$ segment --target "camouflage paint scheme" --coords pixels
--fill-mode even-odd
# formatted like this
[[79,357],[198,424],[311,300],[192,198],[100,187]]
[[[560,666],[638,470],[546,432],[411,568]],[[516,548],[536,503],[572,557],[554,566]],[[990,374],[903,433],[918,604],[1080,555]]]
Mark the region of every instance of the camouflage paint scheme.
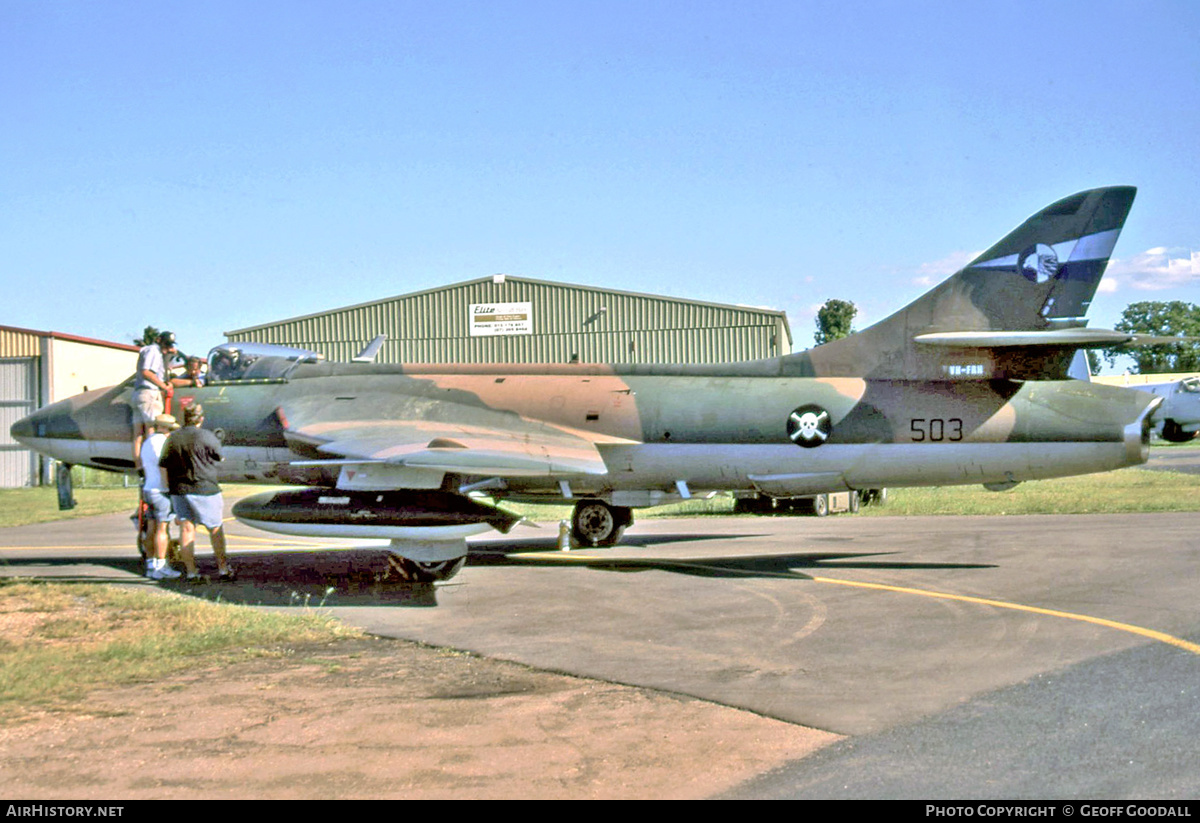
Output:
[[[242,355],[242,373],[175,394],[176,409],[199,401],[226,451],[224,480],[304,483],[350,491],[439,490],[461,495],[480,488],[496,499],[576,500],[576,537],[608,545],[632,519],[628,511],[711,491],[750,490],[780,496],[876,487],[983,483],[1001,488],[1025,480],[1110,470],[1146,461],[1150,415],[1160,400],[1147,393],[1065,379],[1070,359],[1081,345],[1112,344],[1116,332],[1087,329],[1083,318],[1134,198],[1133,187],[1109,187],[1075,194],[1040,211],[958,273],[898,313],[857,334],[798,354],[728,365],[398,365],[322,362],[288,350],[255,355],[254,344],[225,344]],[[129,385],[90,392],[43,409],[12,427],[18,440],[66,462],[129,469]],[[262,496],[236,514],[261,526]]]

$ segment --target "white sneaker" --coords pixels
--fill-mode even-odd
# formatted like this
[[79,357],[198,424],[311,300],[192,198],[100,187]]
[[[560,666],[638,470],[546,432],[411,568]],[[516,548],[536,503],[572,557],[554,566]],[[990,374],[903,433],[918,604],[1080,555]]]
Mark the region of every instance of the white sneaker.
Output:
[[167,566],[150,571],[147,575],[150,579],[160,580],[165,579],[175,579],[180,577],[181,573]]

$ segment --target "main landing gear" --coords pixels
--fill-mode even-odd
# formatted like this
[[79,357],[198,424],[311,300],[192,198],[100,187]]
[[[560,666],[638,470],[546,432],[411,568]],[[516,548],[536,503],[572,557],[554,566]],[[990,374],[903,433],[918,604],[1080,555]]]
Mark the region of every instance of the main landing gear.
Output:
[[409,584],[431,584],[450,580],[464,567],[469,549],[464,538],[445,540],[393,539],[391,549],[388,553],[388,576],[391,580]]
[[613,506],[598,499],[586,499],[578,502],[574,509],[571,521],[573,542],[579,546],[590,547],[613,546],[619,541],[625,529],[634,522],[632,511],[629,507]]
[[447,560],[433,561],[414,560],[395,553],[388,553],[389,576],[402,582],[413,584],[429,584],[450,580],[464,567],[466,556]]

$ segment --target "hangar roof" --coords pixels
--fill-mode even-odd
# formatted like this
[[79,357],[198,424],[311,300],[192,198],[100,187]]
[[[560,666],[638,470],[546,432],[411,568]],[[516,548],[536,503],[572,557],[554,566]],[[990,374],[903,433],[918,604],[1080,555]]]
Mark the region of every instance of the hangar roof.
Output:
[[499,274],[388,297],[380,299],[274,321],[224,332],[227,337],[237,336],[280,325],[325,316],[332,313],[374,307],[393,302],[481,284],[508,282],[608,295],[617,295],[659,302],[684,304],[737,311],[780,319],[790,341],[791,333],[786,314],[781,310],[763,307],[692,300],[688,298],[604,288],[588,285],[542,280]]
[[27,352],[19,352],[15,350],[25,348],[36,338],[49,338],[115,349],[135,352],[139,350],[138,346],[54,331],[44,331],[4,325],[0,325],[0,350],[8,352],[2,356],[36,356],[38,352],[36,348]]

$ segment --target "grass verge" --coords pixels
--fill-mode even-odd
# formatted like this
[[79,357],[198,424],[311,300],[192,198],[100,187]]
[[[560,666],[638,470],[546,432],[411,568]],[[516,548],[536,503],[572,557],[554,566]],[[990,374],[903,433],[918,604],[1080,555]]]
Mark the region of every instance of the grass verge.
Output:
[[179,670],[214,666],[249,657],[283,655],[293,645],[329,642],[362,634],[318,612],[283,615],[242,606],[222,605],[177,595],[104,585],[32,583],[0,579],[0,726],[49,712],[86,712],[83,701],[91,690],[132,683],[147,682]]
[[1005,492],[990,492],[980,486],[889,489],[887,505],[863,507],[862,513],[869,515],[998,515],[1025,514],[1086,514],[1200,511],[1200,475],[1129,468],[1104,474],[1026,482]]
[[[924,488],[893,488],[888,490],[887,505],[862,507],[861,514],[870,516],[939,515],[1072,514],[1200,511],[1200,475],[1129,468],[1103,474],[1025,482],[1006,492],[989,492],[979,485]],[[728,495],[718,495],[706,500],[696,500],[636,511],[635,518],[734,516],[733,499]],[[571,506],[557,505],[502,503],[503,507],[539,522],[570,519]],[[737,516],[760,517],[765,515],[747,514]]]
[[75,489],[74,494],[77,504],[73,510],[59,511],[57,492],[53,485],[33,488],[0,489],[0,527],[24,525],[123,511],[134,513],[137,502],[138,489],[120,487]]
[[[74,509],[63,511],[58,510],[57,490],[52,486],[14,489],[0,489],[0,527],[25,525],[118,512],[134,513],[138,497],[136,487],[125,488],[117,485],[111,487],[75,488],[74,494],[77,504]],[[275,487],[242,484],[228,484],[222,488],[226,498],[239,497],[268,490]]]

